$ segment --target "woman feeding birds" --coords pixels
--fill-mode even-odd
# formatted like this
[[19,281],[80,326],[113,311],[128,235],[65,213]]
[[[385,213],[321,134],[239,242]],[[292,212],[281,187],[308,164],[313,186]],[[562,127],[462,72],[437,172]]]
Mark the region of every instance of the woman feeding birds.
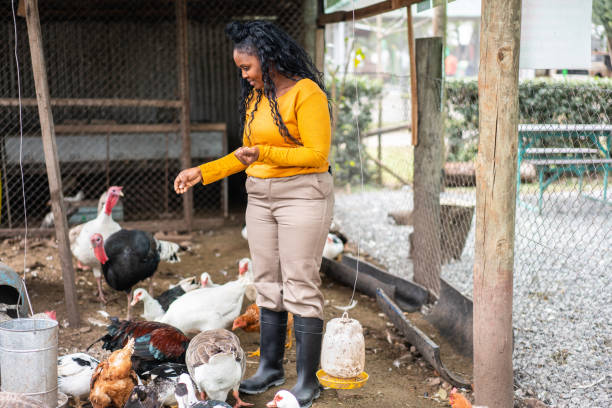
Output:
[[288,312],[294,313],[294,328],[297,346],[297,383],[291,390],[302,407],[308,407],[321,391],[315,372],[319,366],[323,328],[323,297],[321,292],[319,272],[324,244],[330,227],[334,200],[333,183],[328,161],[331,133],[329,105],[322,77],[305,51],[281,29],[268,21],[231,22],[225,30],[234,44],[233,59],[240,70],[242,90],[239,111],[244,145],[223,158],[184,170],[177,176],[173,188],[181,195],[197,183],[209,184],[245,169],[247,176],[246,185],[248,203],[245,217],[248,231],[248,238],[254,270],[254,280],[258,295],[256,301],[261,310],[260,325],[261,360],[256,374],[240,384],[240,392],[256,395],[285,381],[282,365]]

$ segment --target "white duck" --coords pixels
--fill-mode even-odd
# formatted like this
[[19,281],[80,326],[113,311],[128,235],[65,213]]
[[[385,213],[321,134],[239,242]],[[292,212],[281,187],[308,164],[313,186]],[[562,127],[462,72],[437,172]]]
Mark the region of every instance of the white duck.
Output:
[[248,236],[247,227],[245,223],[241,231],[241,236],[244,238],[242,239],[248,240]]
[[253,281],[253,276],[252,263],[251,259],[247,258],[242,258],[239,262],[239,276],[244,276],[251,280],[251,283],[247,287],[246,292],[246,296],[249,300],[253,302],[256,300],[257,294]]
[[162,317],[173,302],[186,293],[200,288],[200,284],[197,282],[195,277],[191,277],[180,280],[181,281],[155,298],[150,295],[148,291],[143,288],[138,288],[134,290],[132,300],[130,304],[134,306],[141,300],[144,304],[144,313],[140,316],[147,320],[151,321]]
[[111,235],[121,229],[120,225],[112,219],[112,209],[123,195],[121,186],[113,186],[109,188],[105,205],[104,211],[100,212],[96,218],[83,224],[77,226],[71,229],[69,234],[75,240],[71,244],[71,250],[76,259],[83,265],[91,268],[96,279],[98,287],[98,292],[100,300],[105,301],[101,282],[102,276],[100,263],[94,254],[90,239],[94,233],[100,233],[105,241]]
[[209,288],[221,286],[221,285],[214,283],[209,273],[207,272],[203,272],[200,277],[200,286],[203,288]]
[[280,390],[275,394],[274,399],[265,405],[269,408],[300,408],[299,403],[293,394],[286,390]]
[[65,394],[74,398],[76,402],[77,406],[81,407],[81,399],[87,400],[90,390],[90,383],[92,375],[100,361],[87,354],[83,353],[75,353],[59,357],[57,370],[58,376],[58,389]]
[[240,313],[245,292],[247,288],[252,282],[252,276],[246,272],[234,280],[220,286],[210,288],[206,287],[195,290],[185,294],[172,303],[165,314],[156,320],[173,326],[186,333],[195,333],[206,330],[230,327],[233,321]]
[[233,333],[224,329],[217,329],[202,332],[193,338],[190,342],[186,352],[185,361],[189,372],[201,394],[202,399],[208,398],[214,400],[225,401],[228,393],[231,389],[236,400],[235,408],[254,405],[240,400],[238,391],[240,383],[244,375],[246,367],[246,359],[238,337]]
[[330,259],[334,259],[342,253],[344,249],[344,244],[340,238],[334,234],[328,232],[328,234],[323,251],[323,257]]

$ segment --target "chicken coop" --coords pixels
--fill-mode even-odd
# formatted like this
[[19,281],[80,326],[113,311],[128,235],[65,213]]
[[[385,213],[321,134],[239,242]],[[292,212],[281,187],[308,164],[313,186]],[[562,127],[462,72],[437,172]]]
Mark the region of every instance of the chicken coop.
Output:
[[[95,216],[99,196],[111,185],[123,186],[124,195],[117,216],[124,221],[219,220],[228,215],[229,201],[240,206],[244,200],[241,174],[195,190],[193,200],[185,201],[173,191],[173,181],[181,168],[220,157],[241,144],[237,106],[240,86],[232,57],[232,45],[223,32],[227,22],[239,19],[268,19],[279,25],[311,51],[314,47],[314,28],[317,1],[281,0],[272,2],[230,1],[99,0],[95,1],[52,0],[40,2],[39,7],[43,44],[64,196],[69,202],[69,219],[73,224]],[[28,37],[22,2],[15,0],[0,7],[2,37],[7,40],[0,42],[0,166],[1,198],[0,228],[9,235],[24,227],[26,213],[29,227],[39,227],[51,209]],[[16,9],[17,18],[14,26],[11,2]]]

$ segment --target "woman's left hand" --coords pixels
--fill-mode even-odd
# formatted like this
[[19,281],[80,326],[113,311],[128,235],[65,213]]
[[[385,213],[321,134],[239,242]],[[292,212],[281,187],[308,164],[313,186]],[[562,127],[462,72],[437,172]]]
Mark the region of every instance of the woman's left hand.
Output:
[[259,149],[257,146],[251,147],[244,147],[244,146],[237,149],[234,153],[236,157],[241,163],[245,165],[249,165],[253,163],[258,160],[259,156]]

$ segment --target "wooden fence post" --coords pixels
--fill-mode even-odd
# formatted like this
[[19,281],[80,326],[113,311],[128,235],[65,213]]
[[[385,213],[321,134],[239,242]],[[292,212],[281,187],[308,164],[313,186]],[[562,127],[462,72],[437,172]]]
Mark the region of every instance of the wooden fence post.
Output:
[[474,379],[476,404],[490,407],[509,408],[513,406],[513,379],[512,356],[513,347],[512,324],[513,271],[514,251],[518,129],[518,69],[519,64],[521,0],[485,1],[482,6],[480,41],[479,94],[479,141],[476,168],[476,225],[473,298],[474,302]]
[[63,195],[60,169],[58,159],[54,125],[50,102],[50,98],[44,56],[37,0],[25,0],[25,10],[33,73],[37,98],[43,145],[46,166],[53,214],[64,287],[66,307],[69,324],[74,327],[78,327],[80,321],[76,297],[75,278],[68,236],[68,228]]
[[439,296],[440,290],[441,257],[440,222],[441,156],[440,152],[441,146],[440,142],[442,129],[440,103],[442,74],[441,70],[442,42],[441,37],[416,39],[416,59],[418,106],[418,142],[414,149],[414,233],[412,241],[413,246],[414,281],[426,287],[434,297]]
[[[191,149],[190,126],[190,101],[189,78],[188,45],[188,33],[187,0],[175,0],[177,31],[177,58],[178,84],[179,98],[181,102],[180,115],[180,131],[182,144],[181,161],[181,166],[183,169],[191,167]],[[191,189],[183,195],[183,203],[185,227],[187,231],[191,231],[193,219],[193,189]]]

